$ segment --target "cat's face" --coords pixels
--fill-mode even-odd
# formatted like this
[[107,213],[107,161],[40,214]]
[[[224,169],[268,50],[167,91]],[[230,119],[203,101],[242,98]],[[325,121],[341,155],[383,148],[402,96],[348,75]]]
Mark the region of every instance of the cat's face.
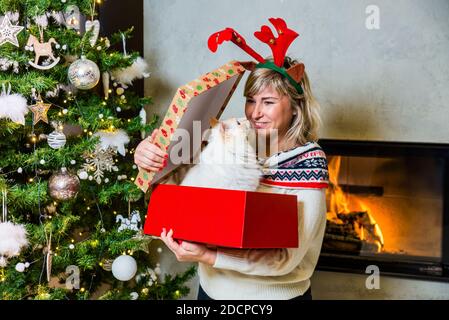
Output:
[[232,118],[221,122],[214,128],[217,132],[221,141],[224,145],[227,150],[233,151],[233,153],[250,153],[254,152],[253,147],[251,141],[253,141],[254,133],[250,123],[247,119],[243,118],[239,119],[235,118]]

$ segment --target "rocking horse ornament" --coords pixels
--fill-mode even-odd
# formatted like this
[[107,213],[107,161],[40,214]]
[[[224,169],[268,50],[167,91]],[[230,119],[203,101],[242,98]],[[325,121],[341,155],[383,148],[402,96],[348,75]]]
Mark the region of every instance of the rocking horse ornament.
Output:
[[[30,51],[35,51],[35,60],[33,61],[30,60],[29,63],[32,66],[37,69],[43,70],[47,70],[53,68],[60,61],[60,57],[55,58],[53,51],[52,44],[58,44],[54,38],[50,38],[47,42],[43,42],[43,36],[40,42],[34,35],[30,35],[25,48]],[[47,57],[46,60],[51,59],[51,64],[39,64],[40,57]]]
[[231,41],[238,46],[252,57],[260,63],[257,64],[253,62],[245,63],[247,69],[253,70],[256,68],[265,68],[273,70],[279,73],[290,82],[290,83],[302,96],[304,92],[301,86],[301,81],[304,75],[305,68],[303,63],[296,64],[287,70],[283,67],[286,54],[291,43],[300,35],[296,32],[288,28],[286,22],[280,18],[270,18],[269,21],[274,25],[279,37],[275,37],[271,29],[267,25],[262,26],[260,31],[255,32],[254,36],[262,42],[267,44],[273,52],[274,62],[265,59],[246,44],[245,39],[232,28],[227,28],[211,35],[208,40],[208,47],[212,52],[216,52],[219,45],[226,41]]

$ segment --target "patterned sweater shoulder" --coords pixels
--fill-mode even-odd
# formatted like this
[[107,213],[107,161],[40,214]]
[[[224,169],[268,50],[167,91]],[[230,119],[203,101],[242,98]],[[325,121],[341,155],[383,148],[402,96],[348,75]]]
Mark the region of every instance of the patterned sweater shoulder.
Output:
[[320,146],[315,142],[310,142],[304,145],[294,148],[290,150],[278,153],[272,156],[265,161],[263,171],[263,175],[260,184],[282,188],[297,189],[307,188],[318,189],[327,188],[329,181],[328,169],[326,155]]

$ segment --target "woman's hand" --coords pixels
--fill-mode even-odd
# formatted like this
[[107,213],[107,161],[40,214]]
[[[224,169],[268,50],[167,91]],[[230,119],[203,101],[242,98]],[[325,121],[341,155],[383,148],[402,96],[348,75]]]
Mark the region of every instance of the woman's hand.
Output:
[[173,234],[173,230],[170,230],[167,234],[164,227],[161,236],[162,240],[167,246],[176,256],[177,260],[181,262],[201,262],[211,266],[215,265],[216,255],[216,251],[212,250],[208,248],[204,245],[183,241],[179,244],[172,239]]
[[150,137],[140,142],[135,151],[134,160],[135,164],[141,168],[145,169],[149,171],[157,172],[161,170],[166,166],[168,157],[167,153],[156,146],[153,142],[158,131],[158,129],[155,129]]

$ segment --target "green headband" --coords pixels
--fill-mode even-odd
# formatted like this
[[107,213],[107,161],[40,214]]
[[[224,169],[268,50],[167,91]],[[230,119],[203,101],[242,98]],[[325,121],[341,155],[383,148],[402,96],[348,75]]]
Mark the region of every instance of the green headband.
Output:
[[270,61],[265,61],[264,63],[260,63],[256,65],[256,68],[265,68],[273,70],[279,73],[288,79],[288,80],[298,92],[298,93],[302,95],[305,93],[304,92],[300,84],[295,81],[287,72],[285,68],[281,68],[277,66],[277,65]]

